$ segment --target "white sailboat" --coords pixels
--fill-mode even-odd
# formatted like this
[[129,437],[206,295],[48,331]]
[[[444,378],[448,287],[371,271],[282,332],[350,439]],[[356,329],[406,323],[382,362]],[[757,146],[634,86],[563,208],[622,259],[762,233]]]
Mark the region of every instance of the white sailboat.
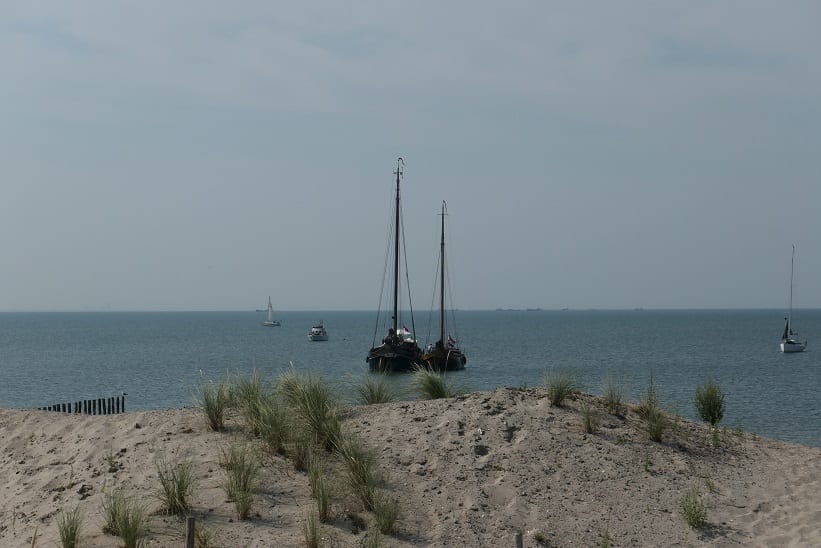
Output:
[[807,341],[801,342],[796,338],[791,326],[791,321],[793,298],[793,284],[794,266],[795,246],[793,243],[792,248],[791,273],[790,280],[789,303],[789,309],[787,317],[785,319],[786,322],[780,345],[781,352],[786,353],[803,352],[806,347]]
[[267,316],[267,320],[262,323],[263,326],[269,327],[280,326],[280,321],[273,318],[273,309],[271,300],[270,295],[268,299]]

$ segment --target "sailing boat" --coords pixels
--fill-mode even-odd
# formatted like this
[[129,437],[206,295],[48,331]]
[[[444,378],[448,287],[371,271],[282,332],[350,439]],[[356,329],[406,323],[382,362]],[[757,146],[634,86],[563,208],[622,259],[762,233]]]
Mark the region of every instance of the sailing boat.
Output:
[[464,369],[467,360],[465,355],[457,346],[457,341],[448,334],[446,339],[445,286],[445,228],[446,202],[443,200],[441,218],[440,263],[439,273],[440,277],[440,290],[439,339],[434,343],[427,346],[422,358],[427,368],[438,371],[455,370]]
[[791,273],[790,280],[789,305],[789,311],[785,320],[786,322],[780,346],[781,352],[786,353],[801,352],[805,350],[807,342],[805,341],[802,343],[795,338],[791,326],[791,321],[793,294],[793,280],[794,266],[795,246],[793,243],[792,248]]
[[267,316],[267,320],[262,323],[263,326],[269,327],[280,326],[280,321],[273,319],[273,309],[271,299],[269,295],[268,299]]
[[[400,180],[402,173],[403,161],[401,157],[397,160],[394,229],[393,256],[393,313],[391,319],[391,325],[386,336],[382,340],[382,344],[376,347],[376,328],[374,334],[372,346],[367,355],[366,360],[371,371],[388,372],[405,372],[414,370],[422,364],[421,357],[422,353],[416,341],[415,334],[403,324],[400,332],[399,327],[399,303],[400,237],[401,224],[400,213]],[[377,316],[377,329],[379,324],[379,316]],[[411,325],[413,326],[413,318],[411,313]]]

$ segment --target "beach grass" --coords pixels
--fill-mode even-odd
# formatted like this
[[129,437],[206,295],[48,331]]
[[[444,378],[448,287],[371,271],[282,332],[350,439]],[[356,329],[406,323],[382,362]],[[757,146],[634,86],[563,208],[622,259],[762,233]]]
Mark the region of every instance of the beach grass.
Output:
[[286,402],[293,410],[296,416],[312,439],[329,450],[333,448],[341,433],[341,423],[339,417],[339,406],[333,390],[330,385],[316,375],[297,374],[293,371],[282,376],[279,381],[278,386]]
[[142,545],[143,539],[149,534],[148,525],[148,513],[145,506],[131,499],[127,503],[118,517],[117,528],[118,532],[117,534],[124,543],[125,548],[137,548]]
[[603,385],[603,396],[608,413],[617,416],[621,416],[624,411],[624,403],[626,396],[626,390],[623,383],[614,379],[612,376],[608,375],[605,379]]
[[222,381],[217,383],[211,382],[205,383],[200,386],[198,397],[198,403],[204,412],[210,428],[218,432],[223,430],[224,426],[224,421],[226,412],[230,405],[232,400],[230,385],[228,381]]
[[131,504],[129,496],[123,488],[117,488],[104,494],[101,510],[104,518],[103,533],[118,536],[119,534],[119,525],[122,515],[126,512],[129,505]]
[[307,512],[303,526],[303,532],[306,548],[318,548],[321,540],[319,520],[315,510],[312,509]]
[[378,548],[382,546],[383,538],[378,526],[373,526],[368,529],[364,538],[362,541],[362,548]]
[[601,419],[598,410],[586,402],[581,405],[582,428],[584,432],[590,434],[596,433],[599,429],[601,423]]
[[316,454],[311,454],[308,459],[308,473],[309,483],[311,490],[311,496],[315,499],[317,507],[317,512],[319,520],[324,523],[329,521],[331,516],[331,491],[329,482],[327,481],[325,469],[320,458]]
[[227,451],[223,451],[223,458],[225,473],[224,489],[229,500],[233,501],[239,520],[245,520],[249,516],[254,500],[253,493],[255,489],[259,466],[249,445],[242,445],[234,444]]
[[645,418],[645,416],[653,410],[658,409],[660,404],[654,380],[654,375],[651,371],[648,382],[648,386],[640,402],[635,410],[640,417]]
[[195,486],[195,481],[192,462],[186,461],[173,464],[162,458],[158,458],[155,463],[160,486],[156,494],[162,505],[162,511],[169,515],[180,515],[190,510],[190,499]]
[[644,428],[650,439],[655,442],[661,442],[665,433],[670,425],[670,421],[665,412],[660,407],[648,407],[645,412],[642,418],[644,424]]
[[391,402],[396,400],[398,396],[397,392],[391,385],[388,380],[388,376],[383,373],[374,373],[366,376],[361,383],[356,386],[357,402],[364,405],[368,405]]
[[411,385],[412,389],[423,399],[436,399],[454,397],[458,395],[458,391],[453,388],[446,382],[445,375],[425,368],[419,367],[412,372]]
[[558,407],[562,407],[566,399],[578,392],[576,379],[574,375],[568,372],[558,371],[549,371],[545,377],[545,386],[547,387],[548,395],[551,406]]
[[80,544],[83,520],[79,505],[72,510],[63,509],[60,513],[57,519],[57,524],[60,540],[60,544],[62,548],[78,548]]
[[381,481],[381,475],[377,467],[375,453],[364,445],[361,441],[350,436],[345,436],[337,447],[338,454],[342,457],[349,486],[362,503],[366,510],[374,509],[376,490]]
[[257,412],[254,417],[255,423],[254,432],[266,445],[273,454],[284,454],[291,437],[292,422],[290,414],[275,394],[268,394],[257,402]]
[[195,548],[217,548],[218,544],[215,532],[210,528],[200,524],[195,527]]
[[232,406],[238,410],[246,425],[250,427],[254,436],[258,436],[263,409],[272,391],[256,369],[249,375],[238,375],[231,385],[231,394],[230,399]]
[[400,506],[398,500],[387,496],[387,494],[381,492],[376,495],[372,511],[380,532],[386,535],[390,535],[396,532],[400,511]]

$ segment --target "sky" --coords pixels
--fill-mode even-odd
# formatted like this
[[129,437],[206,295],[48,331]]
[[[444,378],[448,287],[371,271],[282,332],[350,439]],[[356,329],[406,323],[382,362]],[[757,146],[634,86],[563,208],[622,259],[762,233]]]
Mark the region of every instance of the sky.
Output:
[[176,2],[109,1],[37,2],[6,0],[0,11],[0,310],[244,310],[264,307],[270,294],[277,310],[373,310],[379,303],[397,157],[405,158],[402,198],[410,284],[416,309],[432,303],[439,238],[439,208],[447,200],[448,264],[452,303],[461,309],[526,308],[786,308],[792,243],[796,245],[795,307],[821,307],[821,5],[813,1],[576,2],[396,1],[298,2],[181,0]]

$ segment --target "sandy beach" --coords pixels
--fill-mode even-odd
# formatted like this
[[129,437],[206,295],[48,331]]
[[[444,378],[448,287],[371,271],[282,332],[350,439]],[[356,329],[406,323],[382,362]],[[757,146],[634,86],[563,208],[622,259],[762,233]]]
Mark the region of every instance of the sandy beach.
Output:
[[[561,407],[551,407],[544,388],[523,388],[474,393],[447,399],[399,402],[345,408],[342,429],[357,435],[376,451],[386,490],[399,501],[400,517],[396,533],[382,537],[382,546],[514,546],[514,536],[520,531],[524,546],[660,546],[821,546],[821,449],[760,438],[753,433],[722,429],[716,443],[708,425],[676,418],[660,444],[649,440],[634,410],[617,417],[606,413],[601,399],[581,394]],[[303,525],[313,505],[307,475],[295,469],[291,461],[280,455],[264,454],[250,519],[240,521],[223,488],[222,449],[246,434],[237,417],[229,417],[225,431],[211,432],[200,409],[187,408],[106,416],[85,416],[12,409],[0,410],[3,482],[0,488],[0,545],[7,547],[59,546],[57,519],[62,509],[80,508],[83,519],[83,547],[121,546],[120,539],[103,533],[103,500],[114,487],[125,487],[151,508],[147,546],[184,546],[185,526],[179,518],[158,513],[156,459],[192,461],[197,482],[190,502],[198,526],[211,530],[213,546],[304,546]],[[332,519],[320,525],[321,546],[362,546],[370,516],[355,497],[340,495],[333,499]],[[706,526],[690,528],[680,508],[686,491],[697,488],[706,504]],[[584,433],[581,410],[586,404],[600,410],[601,424],[595,433]]]

